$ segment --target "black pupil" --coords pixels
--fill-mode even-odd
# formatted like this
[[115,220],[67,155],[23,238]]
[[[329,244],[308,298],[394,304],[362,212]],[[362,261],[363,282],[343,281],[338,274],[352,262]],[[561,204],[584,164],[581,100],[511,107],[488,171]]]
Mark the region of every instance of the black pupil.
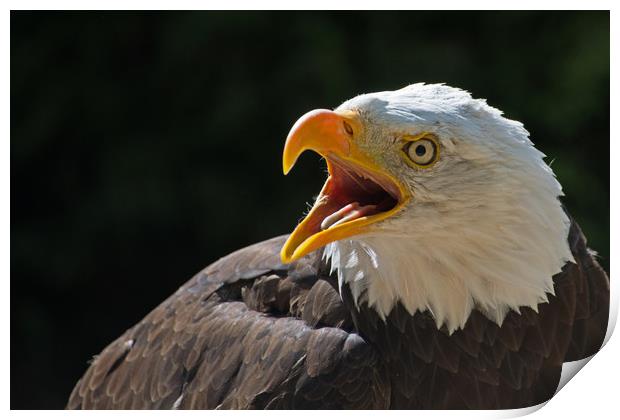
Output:
[[423,145],[419,145],[415,148],[415,152],[417,156],[421,157],[425,155],[426,153],[426,147]]

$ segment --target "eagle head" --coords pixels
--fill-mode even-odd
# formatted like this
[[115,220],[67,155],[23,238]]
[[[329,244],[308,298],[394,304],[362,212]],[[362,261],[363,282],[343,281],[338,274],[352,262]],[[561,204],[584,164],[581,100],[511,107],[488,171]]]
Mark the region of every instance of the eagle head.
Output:
[[338,274],[340,287],[347,283],[357,305],[364,302],[385,318],[396,304],[400,303],[412,314],[418,311],[429,311],[439,327],[445,325],[450,332],[463,327],[474,308],[501,325],[507,312],[525,306],[535,308],[554,292],[552,276],[560,271],[565,263],[573,260],[567,241],[570,224],[559,200],[562,190],[551,169],[542,159],[546,156],[535,148],[522,124],[503,117],[501,112],[462,90],[443,85],[414,84],[399,90],[360,95],[344,103],[334,110],[315,110],[304,115],[296,122],[287,138],[283,154],[283,173],[289,173],[302,151],[313,150],[325,158],[329,175],[312,209],[287,240],[281,252],[282,261],[290,262],[322,247],[324,256]]

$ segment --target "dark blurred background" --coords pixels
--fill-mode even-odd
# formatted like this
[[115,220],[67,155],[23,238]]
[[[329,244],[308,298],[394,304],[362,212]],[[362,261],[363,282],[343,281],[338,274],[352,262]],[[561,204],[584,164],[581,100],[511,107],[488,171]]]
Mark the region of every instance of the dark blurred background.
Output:
[[609,270],[609,14],[605,12],[299,12],[49,13],[11,12],[11,408],[62,408],[73,386],[87,366],[87,361],[210,262],[242,246],[290,231],[323,183],[324,170],[317,157],[305,156],[289,177],[282,176],[280,156],[285,136],[295,120],[309,109],[333,107],[358,93],[395,89],[417,81],[441,82],[467,89],[526,125],[538,147],[547,154],[566,194],[565,202],[582,227],[605,268]]

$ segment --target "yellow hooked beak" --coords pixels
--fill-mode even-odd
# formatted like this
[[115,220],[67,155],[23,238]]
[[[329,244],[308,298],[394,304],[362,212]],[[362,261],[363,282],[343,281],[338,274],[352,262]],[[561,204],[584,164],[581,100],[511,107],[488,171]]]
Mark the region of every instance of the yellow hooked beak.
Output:
[[329,175],[314,206],[309,213],[288,238],[281,251],[281,258],[284,263],[289,263],[331,242],[368,232],[372,224],[389,217],[400,211],[409,198],[409,194],[400,182],[376,164],[374,159],[356,145],[356,140],[362,133],[365,128],[354,111],[313,110],[301,117],[293,126],[286,140],[283,155],[283,170],[285,175],[291,170],[299,156],[306,150],[314,150],[326,159]]

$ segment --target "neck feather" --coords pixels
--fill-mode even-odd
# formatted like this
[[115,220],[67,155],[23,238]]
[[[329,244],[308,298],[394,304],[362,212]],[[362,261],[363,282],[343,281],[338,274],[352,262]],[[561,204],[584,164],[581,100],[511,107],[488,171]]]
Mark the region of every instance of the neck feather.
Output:
[[[548,301],[547,294],[554,294],[553,275],[559,272],[567,261],[574,261],[567,240],[570,222],[556,197],[541,208],[523,199],[521,205],[492,209],[478,208],[475,220],[466,220],[467,216],[454,211],[442,219],[436,209],[421,205],[417,207],[414,218],[426,220],[425,229],[407,230],[401,220],[379,232],[327,244],[323,257],[331,262],[331,271],[337,271],[340,286],[348,283],[357,306],[364,301],[384,319],[398,301],[411,313],[427,310],[434,316],[438,329],[444,324],[451,333],[464,326],[474,307],[500,326],[509,310],[518,311],[523,306],[537,310],[538,304]],[[422,214],[432,210],[434,217]]]

